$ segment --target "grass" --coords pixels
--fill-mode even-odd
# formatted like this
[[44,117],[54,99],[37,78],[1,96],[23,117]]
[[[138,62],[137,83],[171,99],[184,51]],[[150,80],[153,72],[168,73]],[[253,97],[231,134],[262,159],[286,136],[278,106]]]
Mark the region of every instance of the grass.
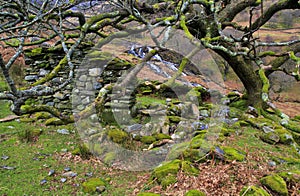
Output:
[[[257,157],[258,157],[266,163],[266,162],[274,160],[274,158],[284,157],[288,159],[296,159],[300,160],[300,156],[292,146],[291,146],[280,144],[273,145],[266,143],[259,139],[260,138],[256,135],[259,133],[259,130],[248,127],[243,130],[242,134],[241,134],[237,136],[236,135],[224,141],[225,145],[229,145],[236,148],[246,152],[251,155]],[[300,168],[300,164],[292,161],[291,162],[283,164],[279,164],[276,169],[279,171],[284,170],[298,169]],[[254,160],[250,160],[248,161],[252,161]]]
[[[141,187],[145,184],[144,189],[151,189],[152,186],[148,187],[145,180],[141,183],[138,176],[142,176],[149,175],[150,172],[131,172],[112,169],[102,163],[93,157],[89,160],[84,160],[70,153],[82,143],[81,139],[76,132],[74,125],[45,127],[41,122],[29,123],[16,120],[10,122],[0,123],[0,195],[58,195],[88,195],[83,192],[82,183],[86,181],[91,177],[85,174],[92,172],[93,174],[92,178],[97,178],[106,179],[109,183],[105,192],[100,195],[107,196],[132,195],[138,183]],[[249,127],[241,127],[238,134],[226,138],[223,145],[234,147],[243,151],[247,152],[246,166],[254,163],[258,167],[262,164],[266,164],[275,157],[283,157],[299,159],[300,155],[295,152],[291,146],[283,145],[272,145],[262,142],[256,135],[259,131]],[[32,130],[42,130],[41,135],[37,136],[30,142],[23,142],[19,139],[26,136],[19,134]],[[276,171],[299,169],[299,163],[290,162],[285,164],[277,164]],[[157,98],[149,97],[139,97],[138,101],[146,105],[150,105],[154,103],[163,103],[164,101]],[[0,101],[0,117],[2,118],[10,114],[8,102]],[[77,173],[77,177],[67,177],[67,182],[61,182],[62,176],[65,167],[70,167],[73,172]],[[65,135],[57,133],[57,129],[63,128],[70,130],[71,134]],[[13,170],[4,169],[3,166],[13,167]],[[55,170],[54,174],[50,176],[48,174],[50,170]],[[40,184],[43,179],[48,181],[44,184]],[[1,158],[1,156],[8,156],[8,159]],[[169,192],[173,192],[170,188]]]
[[[73,125],[54,127],[45,127],[41,124],[35,123],[28,123],[15,121],[0,123],[0,133],[1,137],[0,144],[0,156],[9,156],[7,160],[0,158],[0,195],[81,195],[85,195],[82,191],[81,184],[89,178],[85,173],[93,172],[93,177],[97,177],[105,179],[111,179],[110,184],[103,195],[129,195],[133,190],[129,187],[131,182],[136,181],[138,173],[121,171],[122,172],[114,171],[104,165],[93,159],[89,160],[82,160],[80,157],[71,155],[71,151],[78,147],[80,140],[79,136],[75,133],[67,135],[63,135],[56,132],[57,129],[65,128],[72,131],[74,130]],[[42,134],[33,142],[21,142],[19,134],[26,130],[35,130],[41,128]],[[77,177],[69,178],[64,183],[60,181],[64,172],[64,167],[70,167],[73,172],[77,173]],[[0,108],[0,114],[1,118],[9,114],[7,103],[1,101]],[[11,170],[3,169],[3,165],[16,168]],[[54,175],[48,177],[48,174],[51,169],[55,170]],[[43,179],[47,179],[47,183],[40,185]],[[66,150],[69,152],[64,152]]]
[[154,104],[163,104],[163,106],[166,102],[165,99],[161,99],[156,97],[146,96],[138,96],[136,99],[137,103],[141,103],[142,105],[147,106]]

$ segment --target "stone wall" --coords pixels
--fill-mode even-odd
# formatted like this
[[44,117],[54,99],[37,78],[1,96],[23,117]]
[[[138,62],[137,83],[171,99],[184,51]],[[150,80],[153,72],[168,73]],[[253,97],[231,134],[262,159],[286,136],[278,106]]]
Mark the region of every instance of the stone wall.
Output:
[[[26,66],[25,73],[25,81],[30,85],[34,84],[41,79],[45,77],[54,70],[63,58],[64,58],[65,54],[62,47],[60,45],[53,47],[43,47],[25,50],[25,60]],[[65,114],[70,114],[72,111],[72,105],[70,100],[73,88],[73,84],[71,83],[64,88],[52,95],[41,97],[32,101],[28,100],[26,104],[45,104],[54,107],[58,109]],[[61,68],[53,78],[46,82],[46,85],[52,87],[58,86],[64,83],[68,77],[69,73],[69,67],[70,66],[66,65]],[[79,67],[86,54],[87,54],[92,45],[86,44],[82,44],[73,54],[73,58],[72,62],[75,67]]]

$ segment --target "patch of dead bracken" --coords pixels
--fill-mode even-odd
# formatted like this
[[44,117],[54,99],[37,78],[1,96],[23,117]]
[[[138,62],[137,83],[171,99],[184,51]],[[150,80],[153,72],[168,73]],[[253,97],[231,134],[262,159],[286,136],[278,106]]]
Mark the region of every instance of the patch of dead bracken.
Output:
[[[238,162],[234,161],[228,162],[220,162],[216,163],[214,160],[210,160],[204,163],[198,165],[200,172],[199,176],[194,176],[179,172],[177,176],[177,182],[164,189],[154,181],[149,181],[151,175],[140,176],[138,181],[136,182],[134,191],[132,195],[136,195],[138,192],[143,191],[157,193],[166,196],[184,196],[185,193],[190,190],[195,189],[202,191],[208,196],[228,196],[239,195],[244,186],[261,185],[259,181],[263,176],[269,175],[275,172],[276,168],[268,165],[265,158],[254,152],[247,154],[247,159],[243,162]],[[297,195],[297,190],[299,190],[300,184],[288,183],[289,195]],[[147,188],[151,186],[151,189]],[[269,192],[271,196],[273,194]]]

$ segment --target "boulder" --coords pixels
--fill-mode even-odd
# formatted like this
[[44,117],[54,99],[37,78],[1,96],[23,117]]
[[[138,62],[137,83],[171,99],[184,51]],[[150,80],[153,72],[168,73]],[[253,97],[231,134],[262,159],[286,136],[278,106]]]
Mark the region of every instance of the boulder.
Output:
[[288,196],[288,191],[286,183],[283,178],[276,174],[272,174],[274,175],[271,175],[264,177],[260,179],[260,182],[274,193],[274,194],[282,196]]

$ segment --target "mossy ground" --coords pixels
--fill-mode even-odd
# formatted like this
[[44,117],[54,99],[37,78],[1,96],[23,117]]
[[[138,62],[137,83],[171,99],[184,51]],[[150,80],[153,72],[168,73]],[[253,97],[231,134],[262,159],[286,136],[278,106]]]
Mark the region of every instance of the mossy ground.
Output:
[[[0,158],[0,195],[9,195],[7,196],[22,195],[84,195],[82,184],[90,178],[112,179],[107,186],[105,191],[102,195],[116,196],[123,195],[130,195],[134,188],[130,188],[131,184],[137,180],[137,176],[144,174],[143,172],[129,172],[116,170],[112,170],[93,158],[89,160],[85,160],[78,156],[70,153],[77,148],[82,142],[76,133],[72,133],[68,135],[59,134],[55,130],[64,128],[73,131],[76,129],[72,125],[64,126],[52,126],[46,127],[42,124],[36,123],[29,123],[15,121],[0,123],[0,146],[1,156],[8,156],[8,159]],[[24,142],[20,141],[20,133],[26,131],[37,130],[37,128],[42,131],[40,135],[36,137],[34,141]],[[77,173],[77,176],[72,178],[66,177],[66,182],[61,182],[62,175],[65,167],[70,167],[73,172]],[[7,102],[0,101],[0,119],[10,115]],[[48,174],[51,169],[55,170],[54,175],[48,176]],[[15,167],[12,170],[4,169],[3,166]],[[90,172],[94,173],[92,177],[85,175]],[[42,179],[47,179],[46,183],[41,185]]]
[[[77,134],[73,125],[65,126],[52,126],[46,127],[38,121],[34,122],[10,121],[12,122],[0,123],[0,149],[3,155],[9,156],[8,160],[0,159],[0,166],[10,166],[16,169],[10,170],[0,168],[0,194],[15,195],[36,195],[40,194],[47,195],[69,195],[71,194],[84,195],[82,184],[90,178],[112,179],[102,195],[132,195],[136,188],[140,192],[144,191],[148,192],[171,193],[177,190],[172,184],[180,179],[175,175],[161,183],[165,184],[165,188],[169,185],[167,189],[157,189],[157,184],[155,179],[149,182],[151,171],[143,172],[130,172],[112,169],[98,162],[92,156],[88,161],[77,155],[72,155],[72,151],[77,149],[82,142]],[[258,168],[269,161],[275,161],[277,164],[274,172],[282,172],[294,170],[298,171],[300,167],[300,156],[289,144],[280,144],[272,145],[261,141],[258,135],[261,131],[253,128],[242,123],[245,126],[240,126],[241,123],[237,123],[228,134],[225,140],[220,141],[220,147],[225,146],[232,147],[246,155],[240,164],[249,165],[257,165]],[[36,132],[36,130],[40,130],[39,134],[34,135],[34,140],[20,142],[20,133],[24,133],[25,130]],[[69,167],[78,174],[75,178],[67,178],[65,183],[60,182],[65,167]],[[1,102],[0,107],[0,118],[3,118],[10,114],[8,102]],[[74,133],[67,135],[58,134],[55,130],[63,128],[67,129]],[[196,151],[197,150],[198,140],[203,142],[201,135],[196,136],[193,143]],[[52,176],[48,176],[48,172],[53,169],[57,172]],[[154,135],[155,139],[163,139],[162,135]],[[94,172],[92,178],[85,175],[90,172]],[[40,185],[41,179],[46,179],[47,183]],[[189,149],[191,142],[184,145]],[[186,172],[184,176],[192,176]],[[202,175],[203,170],[201,170],[198,176]],[[183,166],[179,164],[179,169]],[[173,159],[178,158],[175,155]],[[109,159],[112,157],[105,157]],[[207,164],[198,162],[200,164]],[[233,181],[229,183],[236,183]],[[231,177],[235,179],[239,178]]]

